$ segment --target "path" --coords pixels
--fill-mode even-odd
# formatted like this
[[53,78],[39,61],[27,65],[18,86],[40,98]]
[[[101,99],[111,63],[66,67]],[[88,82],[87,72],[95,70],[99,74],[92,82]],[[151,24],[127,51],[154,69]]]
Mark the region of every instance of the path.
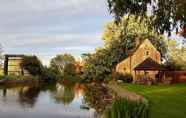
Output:
[[148,102],[144,97],[133,92],[129,91],[124,88],[120,86],[115,82],[110,82],[112,83],[108,84],[108,87],[114,91],[119,97],[128,99],[134,101],[141,101]]

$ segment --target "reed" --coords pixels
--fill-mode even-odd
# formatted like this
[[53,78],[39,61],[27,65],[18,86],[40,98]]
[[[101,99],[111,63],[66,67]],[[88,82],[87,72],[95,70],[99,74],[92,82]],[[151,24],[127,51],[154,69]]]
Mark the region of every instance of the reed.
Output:
[[115,101],[110,108],[107,109],[106,114],[106,118],[149,118],[149,105],[143,102],[130,101],[126,99],[119,99]]

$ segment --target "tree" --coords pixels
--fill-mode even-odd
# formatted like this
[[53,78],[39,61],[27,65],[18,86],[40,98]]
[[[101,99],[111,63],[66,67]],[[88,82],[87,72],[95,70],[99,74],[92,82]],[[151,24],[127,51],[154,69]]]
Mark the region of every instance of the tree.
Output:
[[118,21],[124,16],[127,15],[135,15],[136,17],[145,18],[148,16],[150,16],[151,20],[147,23],[150,23],[149,28],[153,28],[157,33],[159,33],[163,34],[165,31],[169,33],[170,34],[174,29],[178,30],[179,28],[183,31],[182,32],[181,34],[186,37],[186,1],[184,0],[107,0],[110,13],[113,14],[117,22]]
[[24,69],[28,70],[28,71],[30,74],[35,76],[42,75],[43,70],[44,68],[41,62],[37,57],[38,56],[24,56],[23,59],[23,63],[22,61],[21,65]]
[[184,46],[182,47],[178,44],[176,40],[171,40],[169,41],[168,42],[168,48],[167,59],[165,64],[167,67],[168,68],[174,70],[185,70],[186,68],[186,48]]
[[[135,41],[136,42],[138,38],[140,41],[141,42],[146,39],[149,39],[158,50],[161,54],[162,58],[164,58],[167,51],[167,46],[165,41],[165,37],[163,35],[159,35],[153,30],[149,30],[148,28],[148,24],[147,26],[146,21],[150,20],[150,18],[146,18],[142,20],[139,17],[137,20],[135,16],[131,16],[129,17],[123,17],[118,25],[113,22],[108,23],[103,34],[103,38],[106,47],[112,47],[114,42],[116,42],[119,40],[121,41],[117,43],[122,43],[123,38],[127,38],[126,36],[128,36],[129,39],[127,40],[130,41],[131,47],[134,47],[131,45],[135,45]],[[115,48],[117,48],[116,46]]]
[[65,53],[67,54],[58,55],[51,60],[50,65],[51,68],[58,71],[59,73],[63,73],[65,68],[65,66],[67,66],[69,64],[74,64],[75,62],[75,58],[70,54]]
[[[83,68],[84,72],[83,77],[87,79],[88,80],[102,80],[106,78],[110,78],[112,73],[114,70],[117,64],[129,56],[130,52],[135,50],[138,46],[137,44],[136,46],[138,39],[141,43],[144,39],[149,38],[151,41],[160,52],[163,57],[164,57],[167,49],[165,48],[167,47],[163,36],[159,35],[156,34],[153,30],[149,30],[146,26],[145,21],[140,21],[140,18],[136,23],[135,17],[131,16],[129,19],[123,18],[119,24],[117,25],[113,22],[112,22],[107,25],[103,34],[103,39],[105,43],[104,47],[97,49],[95,53],[91,54],[88,54],[83,56],[85,63]],[[128,25],[124,24],[128,23]],[[128,21],[128,22],[125,21],[129,20]]]

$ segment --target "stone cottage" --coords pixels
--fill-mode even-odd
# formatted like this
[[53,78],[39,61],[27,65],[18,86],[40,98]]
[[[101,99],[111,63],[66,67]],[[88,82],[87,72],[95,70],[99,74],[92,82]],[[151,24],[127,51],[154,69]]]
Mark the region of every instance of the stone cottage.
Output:
[[[149,62],[154,64],[155,62],[156,66],[161,64],[161,55],[160,53],[154,46],[151,42],[151,41],[147,39],[141,42],[142,43],[137,44],[137,48],[133,51],[132,52],[126,59],[119,63],[116,67],[116,72],[124,75],[127,74],[131,74],[135,80],[139,78],[139,77],[144,75],[147,71],[138,72],[137,75],[139,76],[136,76],[136,73],[135,68],[141,64],[144,63]],[[148,74],[151,75],[152,78],[154,78],[158,72],[159,71],[149,71]]]

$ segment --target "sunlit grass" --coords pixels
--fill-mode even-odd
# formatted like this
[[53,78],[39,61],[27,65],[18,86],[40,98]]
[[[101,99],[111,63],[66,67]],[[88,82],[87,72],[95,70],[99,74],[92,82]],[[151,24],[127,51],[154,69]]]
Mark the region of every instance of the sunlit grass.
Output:
[[151,106],[150,111],[151,118],[186,118],[186,84],[165,85],[157,86],[148,86],[140,85],[126,84],[122,84],[120,85],[124,88],[142,95],[149,100]]

